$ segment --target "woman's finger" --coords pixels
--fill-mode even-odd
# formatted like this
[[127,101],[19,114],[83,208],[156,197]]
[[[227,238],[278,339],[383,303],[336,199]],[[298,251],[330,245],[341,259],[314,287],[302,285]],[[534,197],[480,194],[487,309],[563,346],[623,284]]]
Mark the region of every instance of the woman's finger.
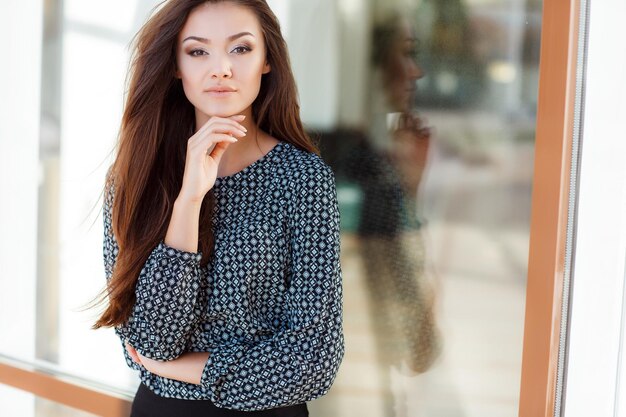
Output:
[[228,134],[213,134],[207,137],[206,137],[192,145],[190,145],[190,150],[193,152],[207,152],[213,146],[219,143],[234,143],[238,141],[238,139]]
[[131,357],[132,360],[136,363],[141,364],[141,361],[137,352],[131,345],[126,342],[125,345],[127,351]]
[[210,153],[212,148],[219,143],[234,143],[238,141],[236,137],[229,135],[218,133],[219,134],[214,134],[209,137],[205,138],[189,147],[189,151],[193,154],[200,153]]
[[247,130],[243,125],[238,122],[244,119],[238,119],[233,116],[230,118],[212,117],[199,129],[197,133],[210,131],[214,131],[216,126],[230,126],[241,131],[246,132]]
[[209,125],[213,122],[218,121],[231,121],[237,123],[243,122],[243,120],[247,117],[244,115],[238,114],[240,115],[235,115],[227,117],[213,116],[208,119],[203,126]]
[[219,121],[221,122],[216,122],[207,127],[203,132],[204,134],[209,133],[217,132],[218,133],[226,131],[235,131],[233,130],[239,131],[244,133],[248,132],[246,128],[239,124],[234,122],[230,123],[223,121]]
[[232,137],[241,138],[245,137],[246,133],[239,129],[231,126],[227,125],[220,124],[215,126],[211,130],[207,130],[203,132],[199,132],[190,138],[187,145],[192,147],[199,143],[206,141],[208,137],[209,139],[215,135],[228,135]]
[[232,125],[224,124],[216,124],[204,133],[204,135],[208,134],[221,133],[225,133],[241,137],[246,136],[247,132],[242,129],[237,127],[233,127]]
[[219,165],[221,158],[223,154],[230,144],[230,142],[220,142],[215,145],[215,146],[208,156],[209,156],[214,159],[217,164]]

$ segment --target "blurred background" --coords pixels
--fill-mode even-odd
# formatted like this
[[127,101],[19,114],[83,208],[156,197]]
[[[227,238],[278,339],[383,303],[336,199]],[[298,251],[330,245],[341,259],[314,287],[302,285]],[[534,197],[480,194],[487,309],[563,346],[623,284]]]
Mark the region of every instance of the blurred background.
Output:
[[[270,0],[287,40],[299,89],[303,120],[310,133],[319,141],[323,157],[335,172],[341,213],[346,355],[330,394],[310,404],[311,416],[386,416],[497,417],[517,415],[520,383],[542,2],[532,0]],[[0,354],[32,362],[132,395],[139,381],[134,372],[126,368],[118,339],[108,330],[90,331],[96,312],[83,308],[103,287],[101,195],[105,172],[110,163],[122,112],[130,40],[158,3],[153,0],[30,0],[28,7],[11,1],[3,6],[11,54],[23,56],[23,61],[6,63],[0,97],[0,194],[7,203],[0,206]],[[0,384],[0,414],[10,416],[78,416],[86,415]]]

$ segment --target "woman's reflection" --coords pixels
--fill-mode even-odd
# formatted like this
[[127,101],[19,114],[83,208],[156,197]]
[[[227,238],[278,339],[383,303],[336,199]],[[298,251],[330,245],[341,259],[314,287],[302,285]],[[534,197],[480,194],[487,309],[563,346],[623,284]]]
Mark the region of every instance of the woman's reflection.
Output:
[[424,74],[416,59],[418,41],[407,19],[394,14],[375,25],[372,34],[372,77],[367,134],[356,132],[343,132],[328,140],[324,149],[335,155],[330,162],[336,169],[338,181],[344,181],[357,185],[362,195],[356,231],[369,302],[373,334],[376,339],[377,377],[384,394],[385,414],[390,416],[404,413],[399,410],[394,411],[394,400],[391,388],[391,368],[415,374],[425,372],[437,357],[441,345],[433,313],[434,295],[431,270],[425,267],[426,259],[422,235],[422,224],[417,215],[417,192],[425,168],[430,138],[430,130],[414,110],[416,83]]

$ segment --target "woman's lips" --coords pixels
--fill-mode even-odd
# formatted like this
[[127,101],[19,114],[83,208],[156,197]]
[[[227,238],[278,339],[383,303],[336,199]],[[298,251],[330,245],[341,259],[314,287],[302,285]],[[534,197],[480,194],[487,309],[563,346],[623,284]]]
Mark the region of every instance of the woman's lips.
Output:
[[236,89],[232,87],[225,85],[214,85],[205,90],[206,93],[213,97],[226,97],[230,95],[232,93],[236,92]]
[[210,90],[205,92],[211,96],[214,97],[226,97],[233,93],[234,93],[234,91],[228,90]]

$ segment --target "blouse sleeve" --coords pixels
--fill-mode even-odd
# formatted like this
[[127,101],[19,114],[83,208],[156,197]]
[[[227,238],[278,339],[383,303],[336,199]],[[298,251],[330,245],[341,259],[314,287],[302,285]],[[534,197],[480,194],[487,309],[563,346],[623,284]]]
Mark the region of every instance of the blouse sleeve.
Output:
[[278,332],[270,339],[251,345],[232,345],[218,348],[212,351],[203,372],[201,383],[211,391],[212,400],[217,406],[250,411],[285,406],[311,400],[325,394],[333,383],[344,353],[344,341],[342,323],[342,288],[339,258],[339,217],[334,177],[328,166],[319,165],[309,169],[299,180],[292,194],[290,227],[292,236],[290,283],[286,299],[288,322],[283,331]]
[[[116,327],[115,332],[122,340],[127,342],[143,355],[152,359],[169,360],[176,358],[184,352],[192,330],[201,315],[200,297],[201,279],[200,261],[202,254],[181,251],[170,247],[160,242],[150,254],[141,271],[136,284],[136,301],[130,317],[124,325]],[[111,278],[119,249],[112,227],[112,217],[113,193],[111,188],[106,194],[103,210],[104,232],[103,249],[106,280]],[[129,357],[125,352],[127,364],[136,369]]]

